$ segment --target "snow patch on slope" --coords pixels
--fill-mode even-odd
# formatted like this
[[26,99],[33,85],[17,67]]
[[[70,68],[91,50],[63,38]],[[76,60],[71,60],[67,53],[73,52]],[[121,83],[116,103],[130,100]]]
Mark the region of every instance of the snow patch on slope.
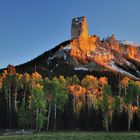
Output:
[[53,60],[55,56],[50,57],[47,59],[52,60]]
[[63,50],[68,51],[72,48],[71,47],[70,45],[66,45],[63,49]]
[[73,69],[78,70],[89,71],[87,68],[81,67],[76,67]]
[[140,45],[137,44],[130,41],[124,40],[118,42],[121,44],[126,45],[136,46],[136,47],[140,46]]
[[113,68],[113,70],[117,71],[123,74],[125,74],[129,76],[133,77],[137,79],[135,76],[126,71],[122,69],[117,67],[117,65],[113,62],[115,61],[111,61],[110,64],[111,68]]

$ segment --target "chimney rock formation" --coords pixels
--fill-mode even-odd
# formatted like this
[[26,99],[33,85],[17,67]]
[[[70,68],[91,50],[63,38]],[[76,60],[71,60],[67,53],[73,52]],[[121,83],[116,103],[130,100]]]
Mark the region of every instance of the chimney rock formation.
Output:
[[73,18],[72,21],[71,32],[71,36],[73,40],[73,38],[82,37],[87,37],[88,35],[88,29],[85,15],[84,17]]

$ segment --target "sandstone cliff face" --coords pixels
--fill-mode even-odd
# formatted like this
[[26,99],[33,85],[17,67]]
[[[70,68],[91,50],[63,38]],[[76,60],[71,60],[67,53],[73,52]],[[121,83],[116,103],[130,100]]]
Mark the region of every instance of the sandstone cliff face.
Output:
[[88,29],[86,19],[86,17],[82,17],[78,18],[74,18],[72,21],[71,35],[72,39],[69,44],[66,45],[68,46],[63,46],[55,53],[54,57],[61,58],[63,57],[65,61],[66,61],[72,65],[73,65],[74,69],[77,70],[87,70],[91,71],[97,69],[110,71],[121,74],[125,76],[128,76],[132,78],[139,79],[140,77],[140,46],[137,45],[129,42],[116,40],[114,35],[105,39],[101,40],[100,39],[99,37],[95,35],[91,36],[88,34]]

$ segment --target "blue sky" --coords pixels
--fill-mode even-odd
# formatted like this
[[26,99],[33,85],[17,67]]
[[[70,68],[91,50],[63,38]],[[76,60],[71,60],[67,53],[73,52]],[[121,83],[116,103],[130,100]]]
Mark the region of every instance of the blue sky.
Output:
[[83,15],[87,17],[88,26],[90,34],[96,34],[102,38],[115,33],[116,38],[120,40],[128,40],[140,44],[140,0],[0,0],[0,68],[7,66],[9,64],[17,65],[25,62],[32,59],[47,50],[66,40],[70,39],[71,21],[73,17],[83,16]]

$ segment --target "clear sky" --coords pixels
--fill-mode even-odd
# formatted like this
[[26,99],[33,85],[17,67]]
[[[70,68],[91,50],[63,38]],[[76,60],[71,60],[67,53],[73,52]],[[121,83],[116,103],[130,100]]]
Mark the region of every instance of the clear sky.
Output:
[[120,40],[128,40],[140,44],[140,0],[0,0],[0,68],[7,66],[9,64],[17,65],[25,62],[34,58],[42,53],[47,50],[66,40],[70,39],[71,21],[73,17],[83,16],[87,17],[88,26],[90,34],[96,34],[103,38],[111,34],[115,34],[116,38]]

